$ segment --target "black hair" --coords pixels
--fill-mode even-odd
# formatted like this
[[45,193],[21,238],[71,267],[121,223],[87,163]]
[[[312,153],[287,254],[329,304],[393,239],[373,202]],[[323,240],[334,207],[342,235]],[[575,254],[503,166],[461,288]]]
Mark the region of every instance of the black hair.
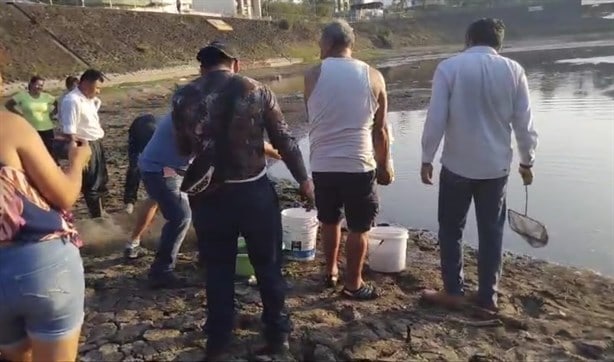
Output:
[[86,81],[90,82],[101,81],[99,82],[104,82],[104,76],[102,72],[98,70],[94,69],[88,69],[82,74],[80,78],[80,82]]
[[202,48],[197,55],[197,59],[200,63],[202,68],[208,68],[215,67],[221,65],[226,65],[230,66],[234,59],[230,57],[223,52],[218,49],[211,47]]
[[505,31],[505,26],[502,20],[491,18],[483,18],[474,22],[469,26],[466,34],[467,38],[468,44],[472,46],[488,46],[496,49],[500,49],[502,45]]
[[79,79],[77,77],[73,76],[68,76],[65,80],[65,85],[67,89],[69,88],[76,83],[80,82],[79,81]]
[[44,78],[43,78],[39,76],[35,75],[30,78],[29,85],[31,85],[39,81],[44,81]]

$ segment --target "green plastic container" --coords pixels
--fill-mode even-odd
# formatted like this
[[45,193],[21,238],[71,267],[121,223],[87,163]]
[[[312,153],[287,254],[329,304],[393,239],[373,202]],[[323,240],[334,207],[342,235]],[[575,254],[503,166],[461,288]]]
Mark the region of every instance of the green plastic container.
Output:
[[245,241],[243,237],[240,237],[237,242],[238,244],[238,253],[236,259],[236,270],[235,268],[236,275],[244,277],[249,277],[255,274],[254,269],[249,260]]

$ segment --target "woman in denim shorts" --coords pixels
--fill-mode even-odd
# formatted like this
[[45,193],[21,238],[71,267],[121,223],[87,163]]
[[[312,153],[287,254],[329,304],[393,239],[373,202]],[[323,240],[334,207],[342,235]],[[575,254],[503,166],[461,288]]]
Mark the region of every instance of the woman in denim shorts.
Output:
[[79,250],[80,240],[67,212],[79,197],[81,182],[81,173],[89,158],[91,150],[87,144],[71,146],[69,152],[69,165],[64,172],[56,164],[33,127],[23,117],[7,112],[0,112],[1,131],[0,136],[0,358],[12,361],[76,361],[78,344],[84,313],[84,272]]

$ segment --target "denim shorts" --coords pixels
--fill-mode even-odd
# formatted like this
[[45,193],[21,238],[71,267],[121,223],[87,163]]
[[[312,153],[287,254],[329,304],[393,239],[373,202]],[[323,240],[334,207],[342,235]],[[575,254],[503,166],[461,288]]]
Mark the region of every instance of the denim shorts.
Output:
[[0,346],[7,346],[20,342],[29,337],[37,340],[52,341],[64,338],[82,326],[84,315],[84,271],[79,249],[69,241],[62,239],[53,239],[47,241],[24,243],[18,243],[0,248]]

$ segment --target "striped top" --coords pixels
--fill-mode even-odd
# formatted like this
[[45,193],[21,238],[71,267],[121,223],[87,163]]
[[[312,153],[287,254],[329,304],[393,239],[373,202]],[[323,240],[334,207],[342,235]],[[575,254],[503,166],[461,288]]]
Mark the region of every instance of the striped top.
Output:
[[61,237],[70,239],[78,247],[83,244],[72,222],[72,214],[53,208],[31,184],[23,172],[14,168],[0,164],[0,246],[15,243],[44,241]]

